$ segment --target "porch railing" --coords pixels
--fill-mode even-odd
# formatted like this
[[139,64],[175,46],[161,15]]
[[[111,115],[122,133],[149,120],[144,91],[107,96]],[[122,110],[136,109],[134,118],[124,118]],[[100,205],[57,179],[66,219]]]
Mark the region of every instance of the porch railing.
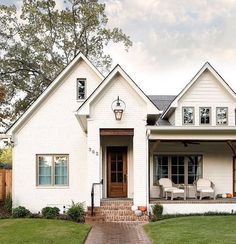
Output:
[[91,195],[91,216],[94,216],[94,189],[95,185],[103,185],[103,179],[100,179],[102,180],[98,183],[94,183],[92,184]]

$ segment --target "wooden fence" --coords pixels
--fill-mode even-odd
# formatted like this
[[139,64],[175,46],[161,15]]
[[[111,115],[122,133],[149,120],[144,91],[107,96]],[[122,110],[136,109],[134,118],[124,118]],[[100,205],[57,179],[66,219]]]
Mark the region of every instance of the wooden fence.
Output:
[[8,194],[12,192],[12,170],[10,169],[0,169],[0,201],[4,201],[7,195]]

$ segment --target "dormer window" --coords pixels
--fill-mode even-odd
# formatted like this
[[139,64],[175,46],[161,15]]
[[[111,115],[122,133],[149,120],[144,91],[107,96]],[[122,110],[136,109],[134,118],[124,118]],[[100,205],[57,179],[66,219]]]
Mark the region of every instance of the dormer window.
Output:
[[82,100],[86,99],[86,79],[84,78],[78,78],[77,81],[77,100]]
[[228,108],[226,107],[217,107],[216,110],[216,124],[219,125],[227,125],[228,121],[227,122],[228,118]]
[[211,108],[209,107],[200,107],[199,113],[200,117],[200,124],[202,125],[206,124],[206,125],[211,123]]
[[182,114],[183,112],[183,125],[194,125],[194,107],[183,107]]

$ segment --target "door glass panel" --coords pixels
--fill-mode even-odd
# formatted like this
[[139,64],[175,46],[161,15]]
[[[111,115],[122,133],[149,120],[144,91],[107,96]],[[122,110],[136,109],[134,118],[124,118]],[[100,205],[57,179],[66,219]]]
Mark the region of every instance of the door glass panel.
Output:
[[121,160],[122,162],[122,154],[121,153],[117,153],[117,160]]
[[116,162],[111,162],[111,171],[116,171]]
[[116,182],[116,173],[111,173],[111,182]]
[[123,171],[123,162],[119,162],[118,165],[118,171]]
[[123,182],[123,173],[117,173],[118,178],[117,176],[117,182]]

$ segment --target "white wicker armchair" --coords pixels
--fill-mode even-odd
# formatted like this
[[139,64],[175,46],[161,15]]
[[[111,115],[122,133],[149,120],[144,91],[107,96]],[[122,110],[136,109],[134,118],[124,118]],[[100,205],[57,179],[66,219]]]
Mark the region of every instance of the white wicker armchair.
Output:
[[196,192],[196,199],[198,196],[201,201],[203,199],[201,198],[207,197],[215,199],[215,192],[214,185],[210,180],[206,179],[205,179],[201,178],[203,179],[199,179],[195,182]]
[[175,184],[173,184],[173,183],[170,179],[166,178],[162,178],[159,180],[159,184],[161,187],[162,196],[168,199],[168,197],[170,197],[172,201],[175,198],[182,197],[180,198],[186,199],[185,191],[186,190],[177,188]]

